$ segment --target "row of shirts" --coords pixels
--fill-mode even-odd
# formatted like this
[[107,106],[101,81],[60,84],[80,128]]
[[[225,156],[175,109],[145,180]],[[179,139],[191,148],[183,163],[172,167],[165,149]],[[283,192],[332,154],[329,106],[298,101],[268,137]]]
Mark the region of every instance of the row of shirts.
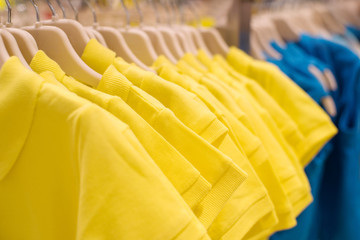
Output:
[[97,88],[92,88],[65,74],[58,65],[41,51],[36,54],[30,64],[33,71],[27,70],[16,57],[9,58],[0,71],[0,131],[4,133],[0,139],[0,239],[84,239],[93,238],[116,239],[264,239],[279,231],[296,226],[296,218],[312,201],[310,185],[303,169],[338,131],[327,114],[301,89],[272,64],[255,60],[236,48],[231,48],[226,58],[219,56],[210,57],[200,50],[198,55],[187,54],[175,65],[162,56],[152,65],[157,74],[149,72],[126,62],[93,39],[87,45],[82,56],[85,63],[103,76]]

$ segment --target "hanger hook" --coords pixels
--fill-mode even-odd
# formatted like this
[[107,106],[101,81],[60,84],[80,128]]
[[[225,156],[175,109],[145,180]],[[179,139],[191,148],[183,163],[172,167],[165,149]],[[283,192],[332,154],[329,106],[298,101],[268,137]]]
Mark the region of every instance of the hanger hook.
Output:
[[151,5],[155,14],[156,19],[156,23],[159,24],[160,24],[160,17],[157,9],[156,4],[153,0],[148,0],[148,1]]
[[66,19],[66,13],[65,9],[60,0],[56,0],[57,4],[60,8],[62,12],[63,18]]
[[168,25],[170,26],[172,25],[170,11],[165,0],[160,0],[161,4],[164,8],[167,16]]
[[78,21],[79,21],[79,19],[78,15],[79,15],[78,11],[74,6],[71,1],[72,0],[68,0],[68,2],[71,8],[72,9],[75,16],[75,20]]
[[140,26],[144,25],[143,24],[143,14],[137,1],[138,0],[133,0],[133,1],[135,4],[135,6],[139,16]]
[[198,27],[201,26],[201,20],[199,15],[193,2],[189,1],[188,2],[189,8],[190,10],[193,14],[195,18],[196,24]]
[[55,16],[56,18],[56,13],[54,8],[51,2],[49,1],[51,0],[45,0],[47,1],[47,5],[48,5],[51,11],[53,19]]
[[93,6],[91,5],[90,0],[85,0],[85,2],[88,7],[91,11],[93,16],[93,23],[95,26],[98,22],[97,21],[97,15],[95,10]]
[[7,14],[8,16],[7,20],[7,24],[11,25],[12,15],[12,10],[11,5],[9,1],[10,0],[5,0],[7,8]]
[[180,22],[181,24],[185,24],[186,20],[185,17],[185,13],[184,4],[179,3],[179,7],[177,8],[179,8],[180,18]]
[[130,15],[128,10],[123,0],[120,0],[121,5],[124,10],[126,17],[126,27],[129,27],[130,25]]
[[32,4],[34,7],[36,14],[36,21],[39,22],[40,22],[40,17],[38,5],[35,3],[35,0],[30,0]]
[[175,0],[168,0],[169,2],[169,4],[172,10],[173,14],[173,21],[176,25],[178,17],[177,14],[177,6]]

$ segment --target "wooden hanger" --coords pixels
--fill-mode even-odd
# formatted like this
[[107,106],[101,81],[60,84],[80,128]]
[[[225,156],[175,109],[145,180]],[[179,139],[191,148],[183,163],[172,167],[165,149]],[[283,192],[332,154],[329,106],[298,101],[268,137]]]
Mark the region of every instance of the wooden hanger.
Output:
[[100,36],[98,36],[101,41],[99,41],[101,44],[102,38],[104,42],[105,40],[105,45],[116,53],[116,55],[121,57],[126,61],[131,63],[135,63],[138,66],[146,70],[153,71],[138,59],[133,53],[128,46],[125,40],[121,34],[117,29],[110,27],[104,27],[99,25],[97,21],[97,18],[95,10],[92,6],[89,1],[86,0],[87,5],[92,12],[93,16],[93,24],[92,28],[98,32]]
[[[324,89],[328,90],[330,89],[330,85],[329,87],[326,77],[317,67],[313,65],[309,65],[308,68],[309,72],[312,74],[313,74],[323,87]],[[325,109],[328,113],[329,115],[333,117],[337,115],[337,110],[334,99],[330,96],[326,96],[321,99],[321,103],[322,103]]]
[[272,36],[271,32],[271,28],[269,32],[268,30],[270,25],[266,25],[264,19],[264,17],[260,16],[256,16],[253,20],[251,24],[251,35],[254,39],[253,43],[254,45],[254,51],[258,51],[253,53],[257,54],[260,58],[264,55],[259,53],[257,53],[261,50],[259,48],[273,59],[281,59],[281,54],[274,49],[271,45],[271,42],[276,40]]
[[[30,68],[21,51],[20,50],[16,40],[12,35],[10,32],[6,31],[2,24],[1,23],[0,35],[2,39],[2,41],[7,51],[6,52],[11,56],[17,56],[22,63],[22,64],[28,68]],[[11,21],[11,10],[10,3],[8,6],[8,2],[6,2],[8,11],[8,21]]]
[[[142,31],[137,28],[130,28],[130,19],[128,10],[125,5],[123,0],[119,0],[125,12],[126,16],[126,27],[117,29],[121,32],[129,47],[132,51],[142,62],[148,66],[151,66],[154,61],[158,58],[158,56],[154,48],[150,39],[146,34],[146,33]],[[137,4],[136,0],[132,0],[136,3]],[[142,19],[140,21],[142,24]],[[142,16],[139,17],[142,18]]]
[[219,54],[225,56],[226,56],[229,50],[229,47],[221,36],[221,34],[214,28],[199,28],[199,30],[209,50],[211,51],[212,55]]
[[[200,34],[201,34],[201,37],[205,43],[211,55],[219,54],[225,56],[226,56],[229,50],[229,47],[224,40],[221,35],[216,28],[207,28],[201,27],[200,23],[197,29]],[[189,2],[188,5],[190,9],[193,13],[196,18],[198,23],[200,22],[199,18],[200,19],[195,7],[192,2]]]
[[345,1],[347,2],[341,1],[342,2],[337,2],[335,6],[336,11],[333,12],[340,12],[340,13],[344,19],[346,19],[345,23],[348,24],[355,26],[360,28],[360,18],[359,14],[360,10],[360,5],[358,1]]
[[115,52],[117,56],[123,57],[122,58],[126,61],[131,63],[135,63],[138,66],[146,70],[151,70],[151,69],[139,60],[134,54],[128,46],[124,38],[120,32],[116,29],[112,27],[105,27],[101,26],[97,23],[95,10],[93,8],[90,3],[88,6],[91,10],[93,13],[94,17],[94,21],[93,28],[98,32],[99,32],[104,39],[108,48]]
[[172,27],[174,30],[176,36],[181,46],[185,53],[192,52],[188,42],[187,41],[186,35],[177,27],[174,25],[172,25]]
[[10,58],[10,55],[8,53],[4,43],[1,37],[0,38],[0,67],[2,67],[5,62]]
[[[166,3],[167,2],[161,1],[161,5],[164,9],[167,15],[167,24],[157,24],[157,30],[160,32],[164,39],[166,44],[173,55],[176,59],[180,59],[184,56],[185,52],[176,34],[176,33],[172,27],[170,12],[170,11]],[[154,4],[153,1],[152,4]]]
[[14,37],[21,52],[27,63],[30,63],[32,59],[35,55],[38,50],[38,48],[35,40],[32,36],[32,35],[25,31],[21,29],[10,27],[5,28],[5,30],[9,32]]
[[[176,63],[177,61],[175,57],[167,45],[165,40],[163,36],[157,28],[153,26],[144,25],[140,25],[140,30],[144,31],[148,36],[150,39],[155,50],[158,55],[163,55],[169,59],[172,63]],[[156,18],[156,25],[160,24],[160,18],[155,4],[152,0],[148,0],[152,7]]]
[[332,33],[337,34],[344,34],[345,32],[345,27],[340,23],[338,21],[333,15],[327,7],[323,5],[316,5],[314,9],[315,13],[317,13],[323,20],[324,24],[328,30]]
[[12,56],[17,56],[23,65],[27,67],[27,68],[31,68],[30,67],[28,63],[25,59],[18,45],[16,40],[11,33],[2,28],[1,30],[0,28],[0,35],[6,48],[9,55]]
[[73,47],[79,56],[81,56],[87,44],[90,40],[90,39],[85,29],[78,21],[70,19],[59,19],[56,15],[55,11],[50,1],[51,0],[47,0],[47,3],[51,11],[52,15],[52,20],[50,20],[42,21],[42,25],[47,26],[54,26],[59,28],[65,32]]
[[106,42],[104,38],[101,34],[101,33],[98,32],[95,27],[87,26],[89,27],[85,27],[87,31],[91,32],[95,39],[101,44],[106,47],[107,47],[107,46]]
[[261,26],[261,30],[266,37],[268,42],[274,42],[278,45],[281,46],[285,46],[285,42],[277,30],[277,29],[272,21],[271,16],[271,14],[263,14],[258,17],[254,18],[259,20],[256,21],[259,21]]
[[[85,0],[86,5],[88,6],[92,13],[93,17],[93,22],[92,26],[88,26],[84,28],[87,32],[90,38],[94,38],[101,44],[106,47],[107,47],[106,42],[102,35],[96,30],[99,25],[97,19],[97,15],[94,8],[92,6],[89,1],[90,0]],[[69,1],[69,3],[72,5],[72,9],[75,9],[70,0]],[[57,0],[59,1],[61,0]]]
[[95,37],[94,32],[93,34],[91,27],[90,29],[85,27],[85,29],[86,33],[89,38],[90,39],[96,38]]
[[200,25],[201,27],[201,22],[199,17],[194,6],[190,1],[188,4],[186,4],[196,20],[197,26],[198,27],[194,27],[186,25],[186,23],[184,11],[184,4],[180,6],[180,11],[182,14],[182,18],[183,26],[182,24],[183,31],[185,31],[188,35],[191,40],[190,42],[193,46],[195,50],[196,51],[200,49],[202,49],[208,56],[212,56],[212,55],[205,42],[203,38],[199,29]]
[[168,26],[170,29],[174,34],[174,35],[177,39],[180,46],[184,53],[186,52],[190,52],[191,51],[191,47],[188,42],[186,34],[184,33],[177,23],[178,15],[177,17],[176,8],[176,4],[171,0],[164,0],[160,1],[163,7],[164,7],[167,14],[168,22]]
[[263,50],[258,40],[257,36],[255,36],[253,31],[251,31],[250,36],[250,51],[252,56],[257,59],[261,60],[265,60],[265,57],[263,53]]
[[186,39],[186,43],[187,42],[191,53],[196,54],[197,54],[198,49],[199,49],[196,45],[193,37],[193,33],[192,28],[187,26],[183,24],[179,25],[177,27],[184,35]]
[[91,86],[97,86],[102,76],[96,72],[89,67],[82,61],[80,57],[74,49],[71,44],[69,39],[63,30],[59,28],[52,26],[42,26],[40,20],[38,7],[34,1],[35,0],[31,0],[36,12],[36,19],[37,21],[34,26],[22,27],[34,37],[39,48],[45,52],[48,56],[58,63],[61,67],[67,74],[72,76],[82,82]]
[[[190,34],[186,28],[183,28],[183,18],[181,14],[183,8],[180,9],[175,1],[176,0],[170,0],[166,1],[170,6],[172,18],[173,19],[172,23],[172,27],[175,31],[179,40],[180,43],[185,52],[189,52],[195,54],[197,53],[197,50]],[[163,3],[164,5],[164,0]],[[180,22],[181,24],[178,23]]]
[[197,28],[185,25],[184,24],[183,28],[187,28],[188,32],[190,32],[191,36],[193,39],[196,49],[202,49],[208,56],[212,56],[211,52],[210,51],[206,45],[204,39],[203,39],[201,34]]
[[[27,32],[23,30],[16,28],[12,28],[11,15],[12,9],[9,0],[5,0],[6,2],[7,7],[8,17],[5,30],[11,34],[15,39],[22,55],[27,63],[30,63],[33,57],[36,53],[38,50],[35,39]],[[3,44],[5,43],[2,40]]]
[[132,51],[129,47],[123,36],[120,31],[116,29],[111,27],[107,27],[99,26],[97,30],[104,38],[108,47],[116,53],[116,55],[121,57],[126,61],[130,63],[134,63],[138,66],[146,70],[151,70],[150,68],[139,59],[137,57]]
[[277,30],[282,38],[286,41],[298,41],[299,38],[301,33],[301,29],[297,26],[296,26],[291,18],[287,17],[285,14],[281,14],[280,13],[272,15],[272,20]]
[[157,26],[157,28],[162,35],[169,49],[177,60],[184,56],[185,52],[181,45],[177,36],[174,30],[168,26],[162,25]]
[[301,9],[298,13],[295,18],[295,24],[296,24],[305,31],[305,32],[314,36],[320,36],[325,38],[329,38],[330,37],[330,33],[328,32],[326,28],[323,24],[323,22],[320,16],[313,10],[312,5],[311,5]]
[[146,33],[150,39],[154,48],[158,55],[163,55],[167,57],[172,63],[176,63],[177,61],[170,49],[169,49],[163,36],[160,32],[156,27],[146,26],[141,26],[140,29]]

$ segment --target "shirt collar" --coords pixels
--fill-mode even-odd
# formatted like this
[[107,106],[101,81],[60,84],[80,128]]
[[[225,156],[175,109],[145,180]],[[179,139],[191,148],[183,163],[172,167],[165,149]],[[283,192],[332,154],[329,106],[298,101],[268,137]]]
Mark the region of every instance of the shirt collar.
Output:
[[202,65],[198,59],[192,54],[191,53],[187,53],[180,59],[186,62],[198,71],[202,73],[206,73],[206,69],[204,65]]
[[[119,96],[124,99],[127,99],[128,92],[133,84],[126,79],[111,63],[103,73],[102,77],[99,84],[96,89],[110,94]],[[35,72],[43,74],[45,72],[52,72],[57,80],[64,84],[68,87],[76,84],[76,80],[66,76],[65,73],[57,63],[46,55],[43,51],[38,51],[33,58],[30,64],[31,67]]]
[[114,61],[116,57],[116,53],[100,44],[96,39],[91,39],[87,44],[81,57],[82,59],[86,64],[97,72],[101,74],[103,74],[107,69]]
[[198,60],[207,67],[211,66],[212,60],[206,53],[204,50],[200,49],[198,52],[197,57]]
[[34,71],[39,74],[43,72],[48,71],[52,72],[55,76],[56,79],[60,81],[64,78],[65,74],[65,73],[58,64],[46,55],[43,51],[39,50],[35,55],[31,61],[30,66],[33,70]]
[[112,65],[110,65],[104,73],[100,82],[98,86],[97,85],[97,89],[108,94],[121,97],[124,101],[127,101],[128,95],[133,84],[123,75]]
[[[99,73],[103,74],[107,71],[109,66],[112,65],[119,71],[116,75],[121,74],[125,75],[120,77],[122,80],[125,77],[131,80],[136,86],[140,86],[143,80],[147,73],[145,71],[134,65],[126,62],[122,59],[118,57],[116,57],[116,53],[107,48],[102,45],[96,40],[92,38],[88,43],[84,50],[83,54],[81,58],[86,64]],[[108,73],[106,79],[109,80]],[[113,69],[109,72],[114,73]]]
[[236,67],[238,71],[239,71],[245,74],[248,72],[249,67],[251,64],[253,60],[253,59],[244,52],[241,50],[235,47],[230,47],[230,49],[226,57],[229,62],[231,62],[233,61],[237,63]]
[[0,162],[0,180],[4,179],[8,172],[9,172],[19,156],[29,133],[32,123],[38,94],[44,81],[42,78],[22,65],[20,61],[17,57],[12,57],[6,62],[5,62],[0,72],[0,131],[3,137],[0,140],[0,151],[1,155]]

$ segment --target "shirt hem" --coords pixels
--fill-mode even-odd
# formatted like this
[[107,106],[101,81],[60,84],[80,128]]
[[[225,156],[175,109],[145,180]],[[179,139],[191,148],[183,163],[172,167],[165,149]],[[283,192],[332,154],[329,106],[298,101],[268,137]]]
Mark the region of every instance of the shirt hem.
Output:
[[[271,204],[270,205],[267,196],[265,196],[251,206],[248,209],[234,224],[224,235],[219,238],[213,238],[216,239],[242,239],[251,229],[253,227],[264,218],[267,214],[268,214],[275,210]],[[268,228],[272,226],[264,226],[264,228]]]
[[248,175],[243,171],[234,165],[229,167],[219,180],[215,183],[210,191],[204,198],[200,203],[194,210],[195,215],[199,218],[200,222],[207,228],[209,227],[221,210],[225,204],[234,193],[240,185],[244,182]]
[[186,190],[181,194],[186,203],[189,205],[191,209],[194,209],[209,192],[211,189],[211,184],[204,178],[200,175],[199,175],[198,179]]
[[321,149],[330,139],[336,135],[338,131],[336,127],[331,123],[333,122],[327,122],[327,123],[323,125],[312,130],[309,136],[306,137],[305,141],[298,145],[298,149],[300,153],[299,155],[299,159],[301,159],[301,164],[304,168],[312,160]]

